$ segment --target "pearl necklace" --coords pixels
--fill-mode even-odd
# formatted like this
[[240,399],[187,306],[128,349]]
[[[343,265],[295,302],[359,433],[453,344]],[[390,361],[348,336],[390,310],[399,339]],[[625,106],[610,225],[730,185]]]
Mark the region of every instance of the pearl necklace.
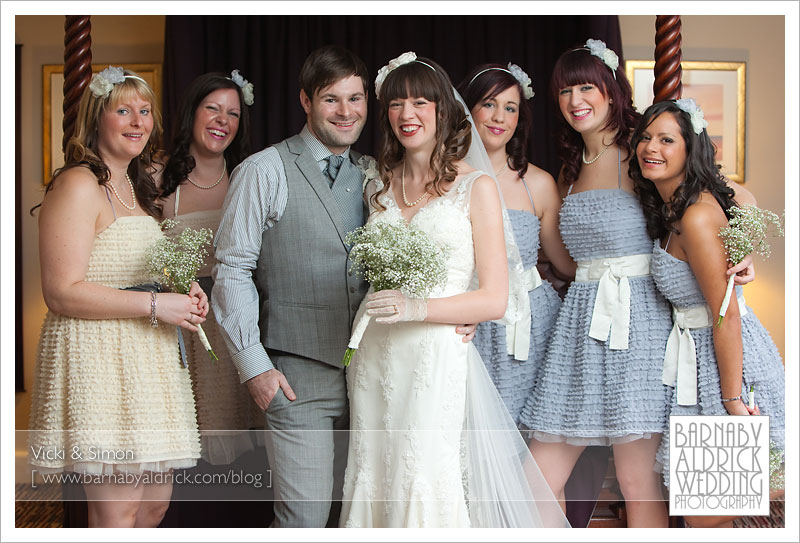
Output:
[[592,164],[598,160],[612,144],[611,143],[607,145],[598,153],[596,157],[591,160],[587,160],[586,157],[585,153],[586,149],[585,146],[582,152],[582,162],[587,165]]
[[508,164],[508,155],[506,155],[505,158],[503,166],[496,174],[495,177],[498,178],[499,178],[500,174],[507,168]]
[[402,196],[404,203],[407,207],[412,207],[416,205],[428,194],[427,190],[416,200],[410,203],[407,198],[406,194],[404,181],[405,165],[405,161],[404,159],[402,172],[401,177],[401,182]]
[[133,184],[130,177],[126,171],[125,175],[130,187],[133,204],[129,205],[124,202],[118,193],[110,177],[108,185],[109,184],[115,196],[122,206],[131,211],[133,211],[136,207],[136,200],[134,188]]
[[227,160],[223,159],[223,167],[219,177],[213,184],[207,186],[201,185],[197,183],[190,179],[187,174],[186,180],[194,186],[200,189],[207,190],[215,187],[221,182],[224,177],[226,170],[226,161]]

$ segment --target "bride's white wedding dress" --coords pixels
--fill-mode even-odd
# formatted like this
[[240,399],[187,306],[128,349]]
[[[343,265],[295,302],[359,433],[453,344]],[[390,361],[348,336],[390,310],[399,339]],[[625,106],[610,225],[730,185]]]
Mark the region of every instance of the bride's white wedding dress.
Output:
[[[474,346],[455,333],[454,325],[420,322],[383,325],[371,320],[347,371],[351,429],[341,524],[346,527],[371,527],[566,526],[566,522],[501,401]],[[427,234],[448,251],[446,286],[432,293],[430,297],[448,297],[468,291],[476,270],[469,207],[472,184],[483,172],[475,172],[458,177],[449,191],[420,209],[409,223]],[[380,200],[387,210],[372,212],[369,221],[404,221],[390,190]]]

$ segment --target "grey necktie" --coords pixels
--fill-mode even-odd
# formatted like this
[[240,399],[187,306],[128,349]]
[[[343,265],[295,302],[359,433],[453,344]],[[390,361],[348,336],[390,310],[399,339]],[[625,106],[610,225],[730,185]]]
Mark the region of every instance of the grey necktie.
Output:
[[342,156],[334,154],[329,156],[326,171],[329,178],[329,183],[332,185],[336,178],[339,172],[344,159]]
[[334,198],[337,203],[341,213],[342,223],[346,232],[351,231],[355,228],[362,225],[364,220],[362,197],[362,183],[363,175],[360,169],[350,161],[349,157],[344,157],[337,155],[330,155],[326,174],[336,180],[331,184],[331,190]]

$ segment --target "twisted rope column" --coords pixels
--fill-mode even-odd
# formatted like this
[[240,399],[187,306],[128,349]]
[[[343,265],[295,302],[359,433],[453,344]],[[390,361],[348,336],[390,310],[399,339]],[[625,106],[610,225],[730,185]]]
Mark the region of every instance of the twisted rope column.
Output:
[[654,94],[654,103],[665,100],[681,98],[682,88],[681,79],[682,75],[681,62],[682,58],[681,47],[682,42],[681,35],[681,23],[680,16],[668,16],[658,15],[656,20],[654,80],[653,88]]
[[66,144],[74,132],[80,100],[85,87],[89,84],[92,75],[91,34],[91,27],[90,16],[65,16],[64,60],[63,111],[63,128],[62,151],[65,151]]

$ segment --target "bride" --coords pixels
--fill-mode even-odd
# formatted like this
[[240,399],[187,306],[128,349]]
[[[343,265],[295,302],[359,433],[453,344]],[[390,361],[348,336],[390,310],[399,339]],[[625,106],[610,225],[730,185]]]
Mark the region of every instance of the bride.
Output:
[[[462,104],[457,101],[450,79],[437,63],[406,52],[380,71],[376,80],[376,94],[382,106],[381,124],[384,140],[379,159],[380,179],[369,182],[366,188],[371,211],[370,221],[401,221],[421,230],[447,250],[447,282],[427,299],[415,299],[393,290],[372,293],[365,301],[367,313],[373,317],[347,372],[351,415],[351,432],[341,525],[348,527],[502,527],[568,526],[560,509],[497,394],[474,346],[453,332],[455,324],[510,318],[527,310],[527,293],[518,287],[519,256],[514,247],[495,180],[471,166],[488,164]],[[507,241],[512,257],[507,258]]]

